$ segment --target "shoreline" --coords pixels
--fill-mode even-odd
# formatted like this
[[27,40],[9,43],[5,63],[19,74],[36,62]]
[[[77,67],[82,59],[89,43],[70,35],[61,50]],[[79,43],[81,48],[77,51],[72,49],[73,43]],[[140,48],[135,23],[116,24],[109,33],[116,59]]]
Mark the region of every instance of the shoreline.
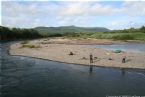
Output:
[[[94,50],[95,52],[99,51],[100,56],[100,60],[98,60],[94,62],[94,66],[100,67],[111,68],[128,69],[138,69],[145,70],[145,61],[143,60],[145,57],[145,56],[141,55],[142,56],[132,53],[121,53],[121,55],[115,54],[109,51],[100,49],[95,49],[83,48],[86,46],[80,45],[76,46],[78,45],[66,44],[44,44],[50,47],[46,48],[48,47],[36,48],[21,48],[20,50],[20,43],[16,43],[11,45],[9,50],[9,54],[13,56],[19,56],[35,58],[46,60],[57,62],[71,64],[82,65],[89,66],[89,60],[83,60],[83,61],[79,58],[82,58],[84,55],[86,58],[90,55],[87,55],[91,52],[87,52],[90,50]],[[119,56],[125,55],[124,54],[131,58],[136,59],[130,56],[134,55],[132,56],[136,57],[137,55],[137,59],[139,57],[143,58],[141,60],[137,60],[137,62],[136,62],[131,62],[132,60],[124,64],[123,64],[118,60],[122,57]],[[80,52],[80,55],[77,54],[72,56],[66,55],[67,53],[68,55],[68,50],[67,52],[63,49],[68,48],[69,48],[69,51],[74,50],[76,48],[80,48],[75,50]],[[106,59],[109,57],[106,57],[109,52],[110,56],[115,60],[110,60]],[[46,55],[46,54],[42,52],[44,50],[52,55]],[[83,54],[82,50],[86,50],[87,53],[88,54]],[[141,65],[138,65],[137,66],[138,62],[144,62],[139,64]],[[63,55],[65,59],[61,58]],[[73,58],[73,56],[76,57],[78,58]],[[38,42],[38,40],[34,40],[37,42]],[[100,55],[100,52],[104,52],[102,53]],[[46,49],[50,49],[50,51],[48,50]],[[33,54],[36,53],[37,51],[37,54]],[[115,58],[118,57],[119,59]],[[42,44],[43,46],[45,45],[43,44]],[[137,63],[137,64],[133,64],[135,63]],[[79,52],[74,52],[77,53]],[[64,53],[66,54],[61,54]],[[32,40],[31,42],[33,42]],[[60,46],[62,47],[59,47]],[[61,51],[58,51],[59,50]],[[52,53],[53,52],[55,53]],[[103,55],[104,54],[106,55]]]
[[[31,58],[38,59],[42,60],[55,62],[60,63],[70,64],[75,65],[88,66],[89,68],[90,65],[81,64],[71,63],[64,62],[58,61],[47,59],[40,58],[27,56],[19,55],[14,55],[8,54],[11,56],[22,57]],[[135,71],[139,70],[140,71],[144,71],[145,74],[145,69],[137,68],[131,68],[119,67],[115,67],[101,66],[93,65],[93,67],[105,68],[116,69],[123,70],[121,69],[126,70],[131,70]]]

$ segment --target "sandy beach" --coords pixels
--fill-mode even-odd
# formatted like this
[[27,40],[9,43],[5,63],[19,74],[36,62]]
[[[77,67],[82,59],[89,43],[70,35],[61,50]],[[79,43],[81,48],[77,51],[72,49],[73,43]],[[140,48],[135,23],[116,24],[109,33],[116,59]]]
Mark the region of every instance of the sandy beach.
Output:
[[[89,55],[92,53],[94,62],[93,65],[96,66],[110,67],[125,68],[132,68],[145,69],[145,53],[139,53],[141,54],[135,53],[123,52],[119,53],[115,53],[112,51],[101,49],[91,47],[86,44],[107,44],[120,43],[124,43],[122,42],[107,40],[88,40],[66,39],[40,39],[38,40],[29,41],[28,43],[23,43],[21,42],[13,44],[10,47],[10,51],[9,51],[11,55],[19,55],[31,57],[46,59],[54,61],[64,62],[69,63],[86,65],[90,65]],[[125,55],[126,57],[126,63],[122,63],[122,59]],[[70,51],[74,53],[74,55],[69,55]]]

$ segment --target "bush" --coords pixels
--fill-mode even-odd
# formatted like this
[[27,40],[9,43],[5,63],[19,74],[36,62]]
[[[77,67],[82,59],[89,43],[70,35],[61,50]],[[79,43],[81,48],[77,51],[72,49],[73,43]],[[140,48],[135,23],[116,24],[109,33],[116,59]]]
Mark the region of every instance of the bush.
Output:
[[120,35],[116,36],[111,37],[116,40],[133,40],[135,38],[133,36],[129,35]]

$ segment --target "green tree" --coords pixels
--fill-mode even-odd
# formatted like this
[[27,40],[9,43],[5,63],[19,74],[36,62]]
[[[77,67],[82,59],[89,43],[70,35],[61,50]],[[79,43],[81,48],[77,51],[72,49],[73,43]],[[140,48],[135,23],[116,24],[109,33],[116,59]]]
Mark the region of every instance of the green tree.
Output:
[[140,28],[141,32],[145,33],[145,26],[143,26]]

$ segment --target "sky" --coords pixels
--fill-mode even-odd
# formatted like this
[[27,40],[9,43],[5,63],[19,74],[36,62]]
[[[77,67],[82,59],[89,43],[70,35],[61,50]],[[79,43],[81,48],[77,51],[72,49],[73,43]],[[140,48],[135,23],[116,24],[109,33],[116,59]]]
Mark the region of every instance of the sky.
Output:
[[2,26],[12,27],[27,28],[31,28],[41,26],[51,27],[66,26],[70,26],[72,25],[82,27],[105,27],[112,30],[115,29],[126,29],[132,27],[136,28],[140,27],[144,25],[145,27],[145,1],[140,0],[138,1],[130,1],[126,0],[122,1],[108,1],[110,0],[104,1],[100,1],[78,0],[80,1],[73,0],[75,1],[71,0],[66,1],[66,0],[62,1],[42,0],[37,1],[19,0],[2,0],[0,6],[0,11],[1,15],[0,16],[1,20],[0,22]]

